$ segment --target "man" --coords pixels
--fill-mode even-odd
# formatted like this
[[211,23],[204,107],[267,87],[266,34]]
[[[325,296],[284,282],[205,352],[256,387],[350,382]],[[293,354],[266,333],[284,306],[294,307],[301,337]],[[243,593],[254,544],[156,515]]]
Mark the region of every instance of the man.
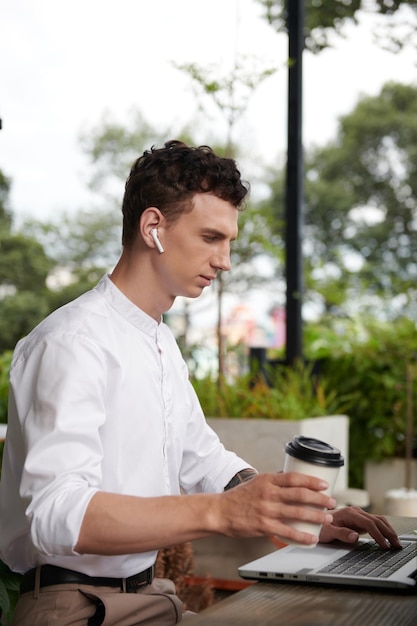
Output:
[[400,547],[395,533],[385,520],[353,508],[328,514],[316,507],[334,508],[336,502],[322,493],[327,485],[318,479],[293,473],[261,474],[224,447],[206,423],[173,336],[161,318],[179,296],[196,297],[215,280],[217,272],[230,270],[230,244],[238,235],[237,216],[248,191],[233,160],[218,157],[207,147],[192,148],[173,140],[160,149],[151,149],[136,161],[127,180],[123,204],[123,252],[112,274],[103,278],[96,288],[50,315],[16,346],[10,376],[9,422],[0,495],[0,556],[12,569],[25,574],[13,622],[14,626],[79,625],[117,624],[123,626],[142,624],[172,625],[182,620],[182,606],[170,581],[152,578],[157,549],[215,534],[245,537],[276,535],[312,545],[317,539],[286,524],[288,518],[324,523],[321,540],[357,541],[359,531],[368,531],[383,547]]

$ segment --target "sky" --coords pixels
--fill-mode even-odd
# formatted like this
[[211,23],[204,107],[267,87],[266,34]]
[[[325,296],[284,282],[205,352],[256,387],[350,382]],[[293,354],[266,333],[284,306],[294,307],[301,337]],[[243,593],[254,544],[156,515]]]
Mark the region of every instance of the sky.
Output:
[[[255,175],[255,162],[273,165],[285,154],[287,114],[287,37],[276,33],[262,17],[262,8],[256,0],[118,0],[74,0],[70,3],[55,0],[0,0],[0,115],[3,127],[0,133],[0,168],[12,181],[10,204],[17,221],[27,217],[43,220],[63,212],[88,207],[91,200],[87,188],[88,162],[79,145],[80,134],[96,127],[105,112],[115,121],[128,124],[130,110],[139,110],[148,122],[157,127],[179,129],[186,123],[192,123],[197,136],[204,126],[204,143],[226,136],[224,122],[220,117],[207,118],[203,125],[187,76],[172,65],[192,62],[210,68],[217,68],[224,77],[236,58],[258,59],[266,67],[278,66],[278,71],[261,85],[247,102],[247,110],[237,126],[237,139],[246,157],[242,173],[249,181]],[[305,146],[325,143],[335,136],[338,117],[351,111],[360,95],[376,95],[388,79],[409,83],[415,82],[417,53],[390,54],[379,49],[372,41],[370,25],[375,24],[375,16],[363,16],[360,28],[348,28],[346,40],[336,40],[335,47],[317,56],[304,53],[304,91],[303,138]]]

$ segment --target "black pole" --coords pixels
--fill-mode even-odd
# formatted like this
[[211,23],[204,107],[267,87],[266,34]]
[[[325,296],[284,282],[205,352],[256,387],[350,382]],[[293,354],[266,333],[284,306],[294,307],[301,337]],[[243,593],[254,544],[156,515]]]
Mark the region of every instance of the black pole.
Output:
[[287,285],[286,302],[286,361],[290,364],[303,357],[302,338],[302,307],[303,285],[302,250],[304,175],[302,131],[302,57],[304,45],[304,30],[305,0],[289,0],[287,4],[288,18],[289,54],[288,81],[288,139],[286,193],[286,281]]

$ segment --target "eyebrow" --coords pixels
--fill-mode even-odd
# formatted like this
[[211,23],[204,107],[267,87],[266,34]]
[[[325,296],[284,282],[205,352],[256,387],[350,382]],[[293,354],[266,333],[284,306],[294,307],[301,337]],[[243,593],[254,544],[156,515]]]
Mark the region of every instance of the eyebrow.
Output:
[[[223,239],[228,239],[224,232],[218,230],[213,228],[207,227],[202,229],[202,231],[201,231],[203,235],[209,235],[213,236],[213,235]],[[229,240],[234,241],[235,241],[237,237],[234,237]]]

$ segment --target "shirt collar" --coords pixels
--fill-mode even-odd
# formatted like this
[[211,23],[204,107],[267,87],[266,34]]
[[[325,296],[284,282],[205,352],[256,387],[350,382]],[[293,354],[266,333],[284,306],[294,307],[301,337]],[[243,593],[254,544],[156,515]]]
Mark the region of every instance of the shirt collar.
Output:
[[133,325],[142,331],[154,337],[162,319],[158,322],[153,318],[144,312],[123,294],[110,279],[109,275],[104,275],[95,288],[109,304],[114,309],[128,321]]

